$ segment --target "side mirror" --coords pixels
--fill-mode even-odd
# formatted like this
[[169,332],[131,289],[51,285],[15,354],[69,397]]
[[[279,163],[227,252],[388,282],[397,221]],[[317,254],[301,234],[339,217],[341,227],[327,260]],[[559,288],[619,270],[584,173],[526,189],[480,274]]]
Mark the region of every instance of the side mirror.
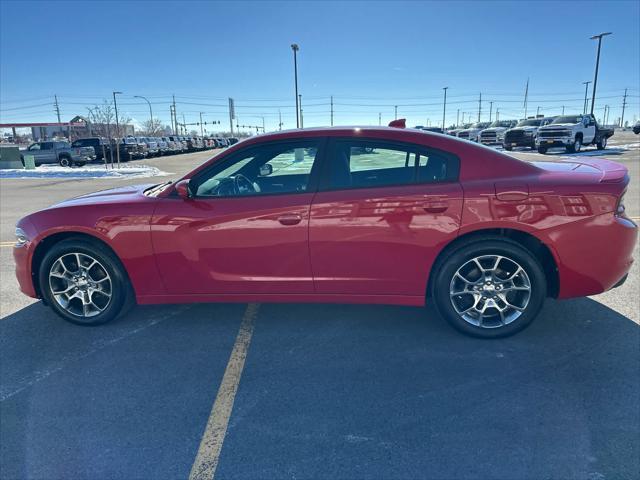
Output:
[[273,166],[269,163],[265,163],[260,167],[259,172],[259,176],[263,177],[271,175],[273,171]]
[[175,185],[175,190],[180,198],[186,200],[191,198],[191,192],[189,186],[190,181],[189,179],[185,179],[180,181]]

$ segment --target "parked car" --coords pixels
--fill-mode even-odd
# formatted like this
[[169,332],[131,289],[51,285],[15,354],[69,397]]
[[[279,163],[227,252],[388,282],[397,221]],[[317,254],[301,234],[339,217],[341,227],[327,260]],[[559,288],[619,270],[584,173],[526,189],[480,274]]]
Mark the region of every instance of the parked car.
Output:
[[160,155],[165,155],[169,153],[169,149],[168,144],[163,138],[159,137],[153,137],[153,140],[156,142],[159,154]]
[[515,127],[518,122],[517,120],[496,120],[487,128],[480,132],[480,143],[487,145],[501,145],[503,142],[505,132],[509,129]]
[[531,118],[520,121],[515,127],[510,129],[505,132],[503,142],[503,146],[505,150],[510,151],[515,147],[529,147],[532,149],[536,149],[536,145],[535,143],[539,127],[546,125],[552,122],[555,117],[546,117],[542,118]]
[[58,164],[65,167],[78,166],[83,166],[87,163],[95,160],[96,156],[94,149],[90,146],[72,147],[67,141],[45,141],[32,143],[26,150],[21,151],[21,159],[24,165],[24,155],[32,155],[36,166],[44,164]]
[[584,145],[596,145],[597,149],[601,150],[605,149],[609,138],[614,134],[613,129],[600,126],[593,115],[589,114],[582,114],[578,115],[564,115],[556,117],[550,124],[539,128],[536,140],[537,151],[542,154],[546,153],[548,148],[557,147],[564,147],[567,153],[579,152]]
[[89,147],[93,147],[95,155],[95,160],[102,162],[109,157],[110,149],[108,139],[103,138],[99,137],[89,137],[85,138],[78,139],[72,142],[71,146],[72,148]]
[[476,142],[480,141],[479,140],[479,136],[480,132],[490,126],[490,122],[478,122],[473,124],[468,128],[462,130],[458,132],[457,137],[465,139]]
[[177,136],[168,136],[169,140],[174,143],[174,151],[177,153],[181,153],[185,151],[184,145],[181,139],[181,137]]
[[238,143],[239,139],[235,137],[228,137],[227,140],[229,146],[233,145],[237,143]]
[[467,129],[472,125],[470,124],[464,124],[460,127],[459,127],[452,129],[447,130],[447,134],[452,136],[456,136],[457,137],[459,132],[463,130]]
[[151,157],[159,155],[159,150],[157,142],[151,137],[137,137],[138,143],[144,143],[147,147],[147,153],[149,157]]
[[637,225],[625,216],[623,195],[630,181],[626,166],[596,157],[562,162],[524,162],[495,150],[447,136],[400,128],[342,128],[272,132],[245,140],[242,147],[223,152],[178,180],[151,186],[125,186],[75,198],[24,217],[17,223],[14,253],[19,288],[29,296],[42,298],[60,317],[77,324],[94,325],[114,319],[129,302],[149,303],[207,302],[307,302],[378,303],[418,306],[433,302],[442,316],[462,332],[481,337],[496,337],[514,334],[529,325],[539,312],[546,297],[567,298],[598,294],[622,284],[627,276],[638,235]]
[[[118,145],[119,157],[121,162],[137,159],[145,158],[147,155],[147,147],[145,143],[139,143],[137,139],[133,137],[126,137],[118,140]],[[110,151],[114,153],[112,161],[116,162],[118,157],[115,146]],[[111,141],[115,143],[115,140]]]
[[442,128],[438,127],[418,126],[415,127],[415,128],[420,130],[427,131],[435,133],[443,133],[443,132]]
[[225,148],[229,146],[228,143],[224,137],[215,137],[216,145],[217,143],[218,148]]
[[634,134],[640,134],[640,121],[636,122],[632,129]]

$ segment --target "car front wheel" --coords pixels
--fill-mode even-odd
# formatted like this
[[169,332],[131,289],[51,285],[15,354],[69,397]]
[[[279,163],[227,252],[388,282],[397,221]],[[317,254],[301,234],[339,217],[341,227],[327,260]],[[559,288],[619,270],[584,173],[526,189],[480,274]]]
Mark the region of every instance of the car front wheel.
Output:
[[469,335],[486,338],[494,338],[512,335],[528,326],[537,315],[543,304],[547,289],[545,275],[538,261],[530,252],[508,239],[487,239],[468,244],[454,251],[437,269],[432,294],[439,312],[445,319],[457,329]]
[[129,283],[121,263],[114,254],[102,245],[81,239],[70,239],[56,244],[45,255],[39,268],[39,282],[41,293],[45,301],[59,316],[72,323],[83,325],[96,325],[105,323],[117,317],[129,300],[130,290]]

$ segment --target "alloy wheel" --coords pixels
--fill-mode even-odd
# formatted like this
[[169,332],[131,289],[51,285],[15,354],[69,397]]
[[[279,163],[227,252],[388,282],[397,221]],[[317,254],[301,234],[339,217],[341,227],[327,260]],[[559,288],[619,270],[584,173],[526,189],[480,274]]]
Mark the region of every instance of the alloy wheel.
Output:
[[54,261],[49,271],[49,287],[52,295],[59,306],[72,315],[85,318],[96,316],[105,310],[111,302],[113,291],[113,286],[111,278],[106,269],[98,260],[86,253],[65,253]]
[[455,273],[450,283],[449,294],[452,305],[458,315],[466,322],[477,327],[486,328],[497,328],[510,324],[523,314],[529,303],[532,291],[531,282],[527,273],[516,261],[508,257],[499,255],[481,255],[473,258],[464,263]]

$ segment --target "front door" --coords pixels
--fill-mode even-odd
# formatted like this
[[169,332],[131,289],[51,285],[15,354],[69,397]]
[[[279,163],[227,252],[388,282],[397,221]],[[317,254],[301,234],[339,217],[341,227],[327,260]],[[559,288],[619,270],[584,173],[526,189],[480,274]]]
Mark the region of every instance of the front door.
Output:
[[269,143],[244,149],[221,158],[191,180],[190,187],[193,198],[185,200],[177,197],[160,199],[151,225],[154,250],[164,283],[169,294],[305,294],[314,292],[308,249],[308,228],[310,204],[315,190],[315,175],[312,171],[322,140]]
[[425,296],[429,271],[438,253],[446,243],[455,238],[460,225],[463,197],[462,189],[457,180],[459,164],[458,159],[452,155],[418,146],[374,140],[345,140],[332,141],[326,159],[328,172],[324,172],[320,189],[311,206],[310,233],[310,252],[316,292],[321,294]]

